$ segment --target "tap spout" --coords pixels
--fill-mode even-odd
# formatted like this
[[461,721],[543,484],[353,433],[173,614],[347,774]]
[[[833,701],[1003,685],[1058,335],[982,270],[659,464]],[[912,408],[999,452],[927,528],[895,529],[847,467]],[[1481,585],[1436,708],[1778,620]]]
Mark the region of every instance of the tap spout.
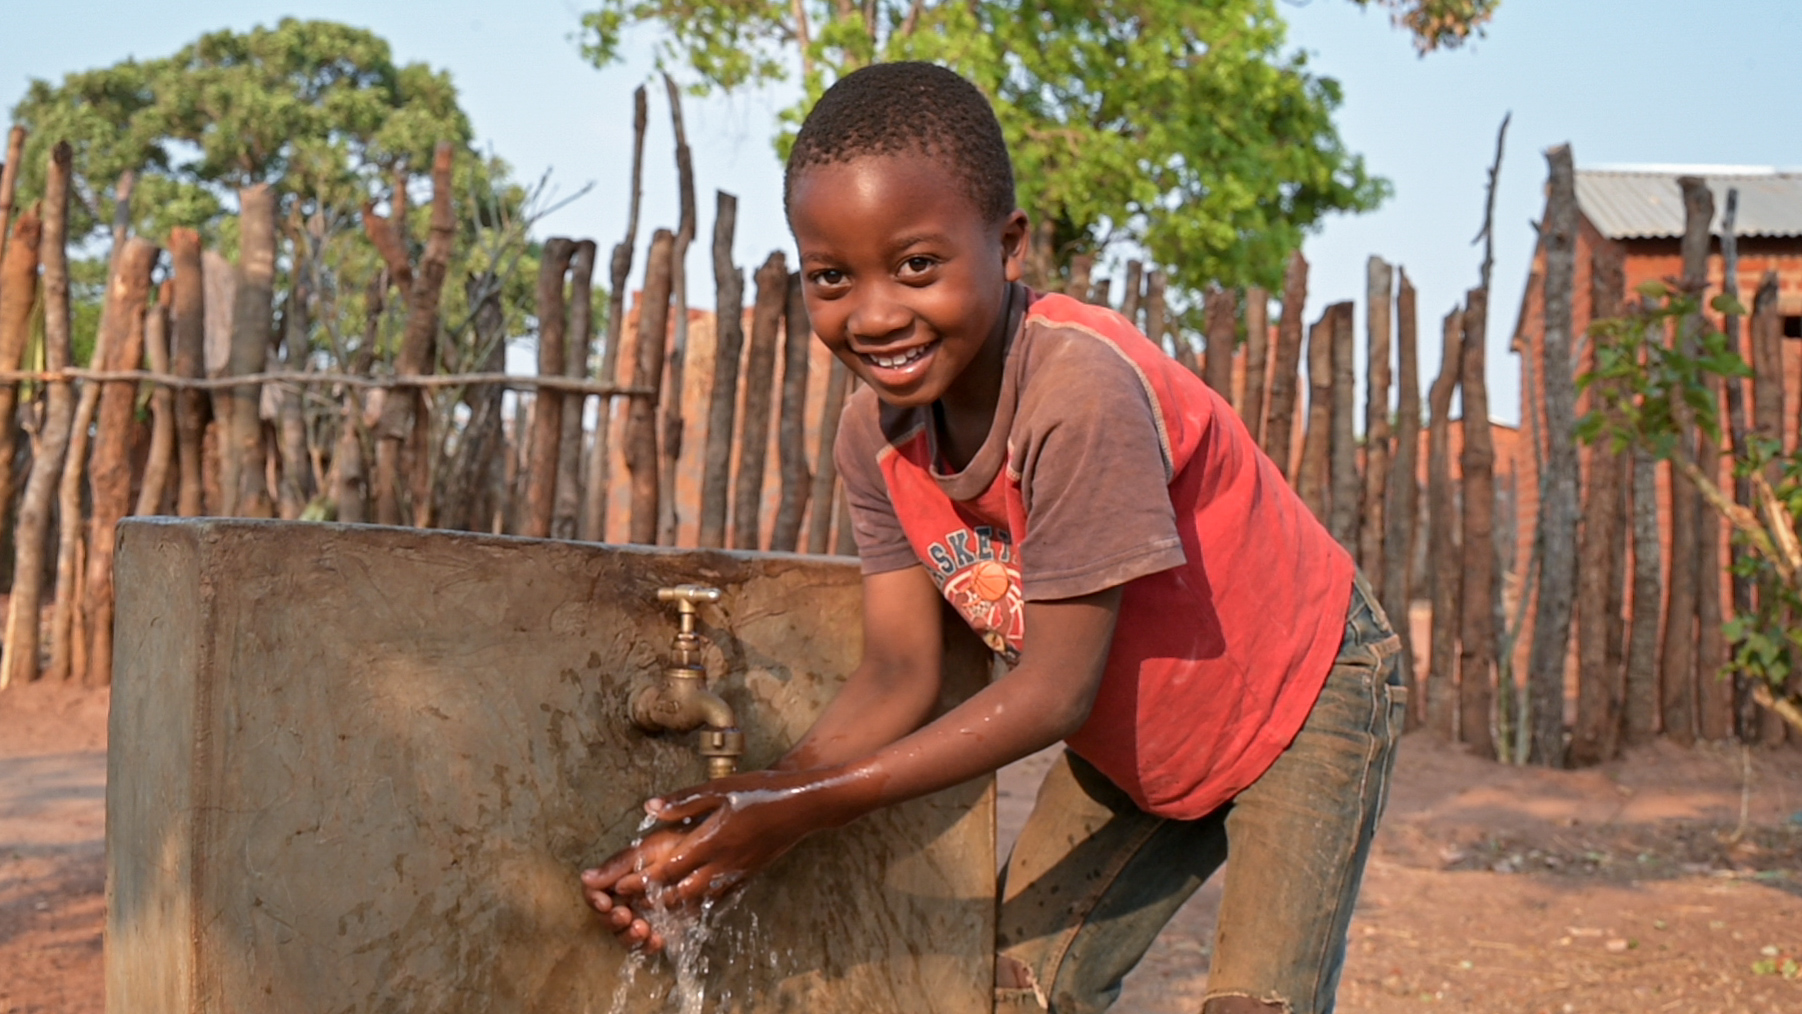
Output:
[[706,673],[700,662],[701,644],[696,625],[698,603],[717,603],[722,596],[719,589],[698,585],[686,584],[658,590],[659,601],[675,603],[680,627],[672,645],[673,661],[663,669],[661,678],[633,693],[628,706],[633,723],[647,732],[688,732],[702,727],[699,752],[705,759],[709,779],[732,775],[744,750],[744,738],[730,704],[706,688]]
[[738,728],[734,711],[726,701],[705,687],[705,673],[699,666],[671,666],[664,669],[661,679],[638,690],[631,699],[630,710],[633,723],[647,732],[687,732],[702,728],[700,752],[706,759],[709,778],[725,777],[736,771],[738,757],[743,755],[744,736]]

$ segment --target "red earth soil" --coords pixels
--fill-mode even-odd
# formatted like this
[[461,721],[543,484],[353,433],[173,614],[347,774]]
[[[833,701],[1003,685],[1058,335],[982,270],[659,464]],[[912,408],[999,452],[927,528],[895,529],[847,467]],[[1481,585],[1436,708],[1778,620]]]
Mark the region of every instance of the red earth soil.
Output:
[[[1704,745],[1688,751],[1657,744],[1599,768],[1573,772],[1504,767],[1415,734],[1405,738],[1389,805],[1357,910],[1338,1009],[1345,1014],[1392,1014],[1430,1010],[1535,1014],[1802,1012],[1802,859],[1802,751]],[[106,692],[38,683],[0,692],[0,1013],[101,1014]],[[1127,982],[1118,1010],[1151,1014],[1195,1014],[1203,997],[1219,891],[1217,878],[1191,901]],[[1004,846],[1019,829],[1050,754],[1041,754],[1002,772],[1001,831]]]

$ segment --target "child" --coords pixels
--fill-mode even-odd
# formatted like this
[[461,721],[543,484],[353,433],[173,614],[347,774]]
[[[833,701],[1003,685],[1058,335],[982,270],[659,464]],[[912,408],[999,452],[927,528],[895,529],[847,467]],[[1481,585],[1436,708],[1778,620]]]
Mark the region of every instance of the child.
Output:
[[[663,943],[629,907],[654,883],[687,900],[723,893],[813,832],[988,773],[1061,740],[1067,743],[1008,862],[999,912],[998,998],[1002,1010],[1101,1011],[1181,903],[1231,855],[1203,1011],[1331,1011],[1358,884],[1385,793],[1404,705],[1393,632],[1349,558],[1292,492],[1225,401],[1112,311],[1020,285],[1029,221],[1015,206],[1010,158],[989,103],[962,77],[926,63],[875,65],[846,76],[822,97],[798,134],[786,171],[786,203],[814,333],[866,384],[845,408],[836,448],[864,570],[865,658],[810,732],[775,768],[714,782],[646,803],[665,829],[582,876],[585,894],[625,942],[657,949]],[[941,595],[1011,665],[1008,673],[947,714],[931,718],[939,687]]]

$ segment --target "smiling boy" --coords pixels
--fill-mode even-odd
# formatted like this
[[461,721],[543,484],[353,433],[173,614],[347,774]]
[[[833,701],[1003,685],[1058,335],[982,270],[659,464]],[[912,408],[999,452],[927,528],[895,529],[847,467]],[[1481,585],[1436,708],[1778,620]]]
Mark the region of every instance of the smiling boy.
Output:
[[[663,943],[631,906],[654,884],[687,901],[727,891],[812,833],[985,774],[1060,741],[1066,744],[1008,861],[998,917],[997,997],[1003,1009],[1070,1013],[1106,1010],[1124,979],[1184,900],[1230,856],[1203,1012],[1331,1011],[1357,888],[1384,797],[1404,705],[1393,633],[1347,554],[1303,506],[1224,401],[1113,311],[1020,285],[1030,223],[1015,206],[1011,161],[984,96],[952,72],[922,63],[876,65],[845,77],[823,96],[798,134],[787,168],[786,197],[814,333],[867,384],[846,406],[836,448],[864,570],[864,659],[813,728],[778,765],[647,802],[664,829],[582,876],[585,894],[625,942],[657,948]],[[1009,663],[1006,675],[936,718],[942,598]]]

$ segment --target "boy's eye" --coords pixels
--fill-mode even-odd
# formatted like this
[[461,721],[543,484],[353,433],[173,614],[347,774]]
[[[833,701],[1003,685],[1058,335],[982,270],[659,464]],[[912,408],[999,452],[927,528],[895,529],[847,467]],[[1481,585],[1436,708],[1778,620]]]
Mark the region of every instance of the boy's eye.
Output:
[[842,271],[835,269],[823,269],[813,273],[812,280],[816,285],[824,287],[835,287],[843,284],[846,276]]
[[924,256],[909,257],[903,264],[905,274],[923,274],[935,267],[937,262],[932,258]]

